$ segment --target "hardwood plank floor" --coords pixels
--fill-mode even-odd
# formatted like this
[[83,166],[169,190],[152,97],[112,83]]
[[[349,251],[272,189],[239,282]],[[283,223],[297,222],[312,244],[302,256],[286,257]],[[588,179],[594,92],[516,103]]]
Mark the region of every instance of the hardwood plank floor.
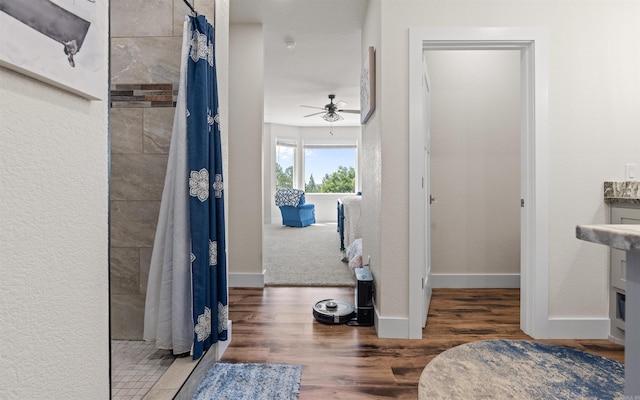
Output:
[[[300,399],[416,399],[418,380],[423,369],[436,355],[452,347],[472,341],[498,339],[533,340],[519,329],[519,289],[434,289],[427,324],[421,340],[381,339],[376,336],[374,327],[358,327],[320,324],[313,318],[312,307],[317,301],[330,298],[353,302],[353,288],[268,287],[263,289],[230,288],[229,318],[233,321],[232,342],[222,358],[222,362],[258,362],[299,364],[303,366]],[[624,348],[605,340],[540,340],[543,342],[567,346],[624,362]]]

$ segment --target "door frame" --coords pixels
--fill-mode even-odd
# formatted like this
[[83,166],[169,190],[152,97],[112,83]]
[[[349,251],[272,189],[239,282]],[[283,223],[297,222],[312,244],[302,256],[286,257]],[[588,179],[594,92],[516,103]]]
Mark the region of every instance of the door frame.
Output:
[[432,294],[433,280],[431,272],[431,244],[432,236],[429,227],[431,219],[431,211],[430,207],[432,203],[431,198],[431,141],[432,107],[431,81],[426,58],[426,53],[423,51],[422,74],[422,86],[421,95],[423,117],[422,136],[424,140],[422,141],[423,149],[423,163],[420,168],[423,170],[422,197],[422,202],[421,206],[424,213],[424,217],[417,217],[425,222],[421,228],[420,237],[424,246],[424,250],[420,252],[420,256],[424,258],[421,265],[424,265],[421,282],[422,286],[422,309],[421,314],[422,328],[426,327],[428,315],[428,311]]
[[421,86],[423,55],[424,50],[521,50],[521,115],[520,119],[521,151],[521,197],[525,203],[521,210],[521,245],[520,286],[521,290],[520,327],[527,334],[537,339],[547,338],[549,321],[548,302],[548,32],[541,28],[480,28],[411,28],[409,34],[409,157],[409,338],[422,338],[421,314],[423,294],[421,284],[422,273],[425,257],[423,250],[425,219],[420,217],[425,206],[422,184],[423,172],[421,168],[424,145],[423,135]]

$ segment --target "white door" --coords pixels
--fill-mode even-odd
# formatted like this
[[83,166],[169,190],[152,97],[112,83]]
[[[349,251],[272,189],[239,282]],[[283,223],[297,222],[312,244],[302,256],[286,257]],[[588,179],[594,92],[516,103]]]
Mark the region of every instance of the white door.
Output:
[[422,272],[422,280],[423,302],[422,315],[423,327],[426,326],[429,306],[432,293],[431,262],[431,233],[430,235],[431,223],[430,206],[435,199],[430,190],[430,167],[431,145],[431,83],[425,57],[423,53],[422,105],[423,105],[424,153],[423,175],[424,211],[425,220],[423,225],[424,233],[424,266]]

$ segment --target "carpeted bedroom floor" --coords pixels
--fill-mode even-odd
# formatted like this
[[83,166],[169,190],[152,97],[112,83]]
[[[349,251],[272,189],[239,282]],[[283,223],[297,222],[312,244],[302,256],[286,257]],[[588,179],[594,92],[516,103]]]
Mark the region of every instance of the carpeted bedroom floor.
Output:
[[265,280],[266,286],[355,286],[355,274],[342,259],[343,255],[339,248],[340,246],[336,223],[317,223],[303,228],[288,227],[276,224],[264,224],[263,229],[263,267],[266,271]]

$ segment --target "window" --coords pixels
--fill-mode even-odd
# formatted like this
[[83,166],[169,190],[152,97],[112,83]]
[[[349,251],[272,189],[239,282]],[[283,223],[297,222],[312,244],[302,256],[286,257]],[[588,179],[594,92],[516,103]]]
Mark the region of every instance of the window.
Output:
[[304,146],[304,180],[305,192],[310,193],[354,193],[356,188],[357,145],[355,141],[305,141]]
[[294,176],[295,154],[297,145],[295,139],[290,139],[276,138],[276,145],[275,169],[276,185],[276,189],[285,188],[294,188]]

